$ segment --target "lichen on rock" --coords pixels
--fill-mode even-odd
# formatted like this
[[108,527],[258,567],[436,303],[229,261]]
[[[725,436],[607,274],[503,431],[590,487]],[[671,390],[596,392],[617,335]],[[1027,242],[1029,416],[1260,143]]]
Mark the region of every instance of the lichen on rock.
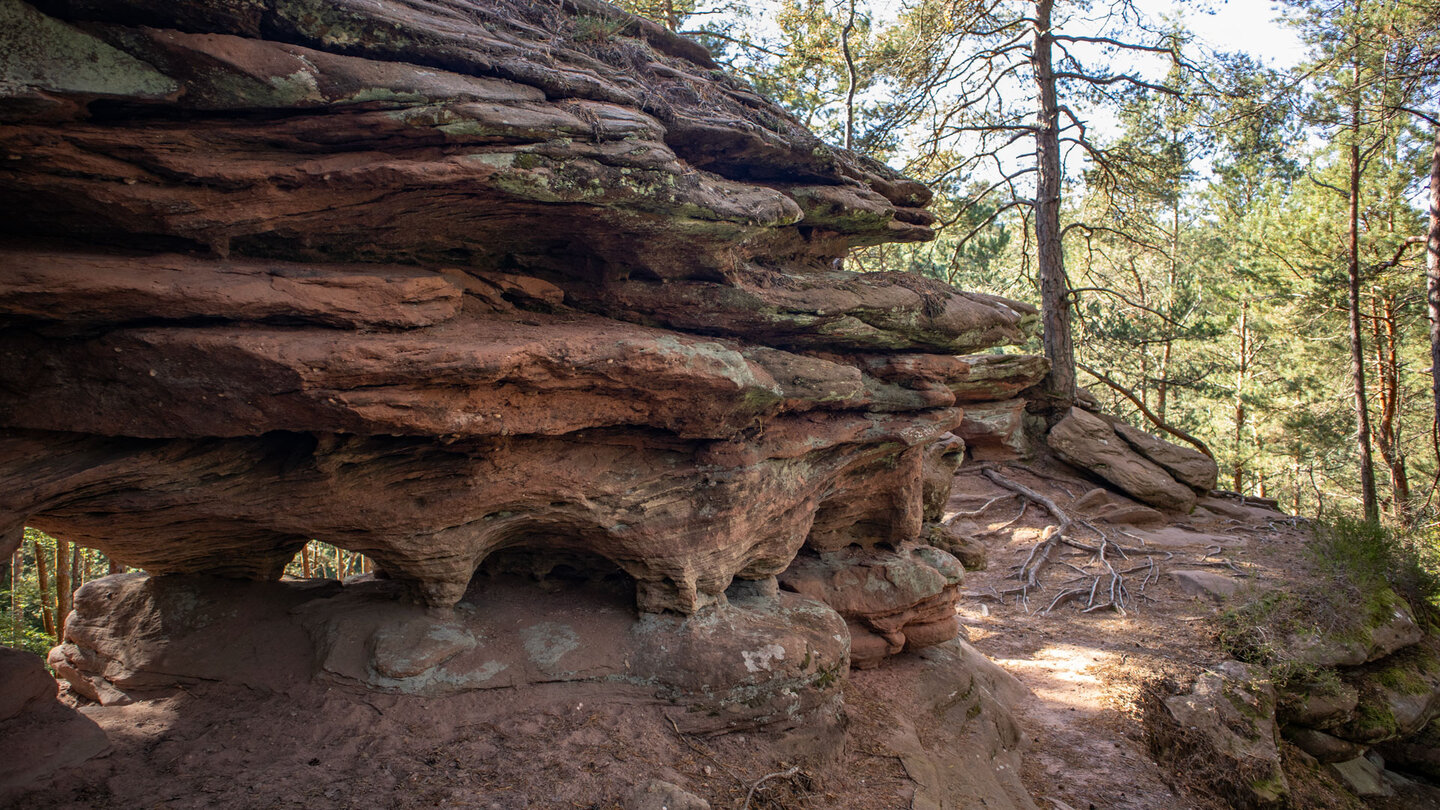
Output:
[[[928,189],[871,160],[822,144],[787,113],[721,72],[698,45],[594,0],[558,4],[276,0],[183,3],[7,0],[0,105],[0,201],[13,216],[0,225],[0,553],[11,553],[21,525],[35,526],[147,571],[86,584],[52,662],[80,694],[112,706],[203,680],[279,690],[287,677],[400,694],[444,695],[539,683],[582,683],[672,705],[676,727],[701,732],[835,725],[848,668],[955,638],[960,562],[925,543],[949,495],[966,403],[1010,398],[1044,372],[1043,360],[954,357],[1027,340],[1038,325],[1034,307],[903,273],[851,273],[837,263],[852,246],[931,239]],[[278,582],[288,562],[311,538],[369,557],[375,576],[347,584]],[[234,657],[269,640],[288,653],[253,666]]]

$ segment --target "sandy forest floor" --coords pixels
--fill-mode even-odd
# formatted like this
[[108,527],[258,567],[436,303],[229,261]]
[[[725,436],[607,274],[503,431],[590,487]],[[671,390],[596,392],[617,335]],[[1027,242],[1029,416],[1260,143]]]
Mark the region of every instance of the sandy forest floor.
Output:
[[[1155,808],[1224,808],[1228,805],[1192,791],[1185,774],[1171,774],[1155,762],[1147,744],[1142,708],[1147,689],[1162,688],[1163,682],[1183,683],[1226,658],[1217,638],[1220,605],[1214,598],[1186,593],[1171,572],[1200,569],[1233,578],[1243,588],[1273,588],[1304,574],[1308,531],[1303,524],[1268,508],[1227,501],[1229,516],[1203,510],[1152,528],[1122,527],[1115,537],[1127,547],[1144,549],[1124,567],[1134,567],[1154,558],[1162,574],[1145,584],[1143,571],[1129,577],[1133,590],[1143,585],[1134,609],[1123,616],[1109,609],[1086,613],[1083,602],[1073,602],[1045,611],[1060,589],[1053,585],[1025,600],[999,593],[1018,585],[1012,575],[1053,518],[1033,503],[1013,525],[1021,503],[1012,498],[973,518],[989,549],[989,568],[969,575],[961,610],[972,642],[1031,689],[1035,697],[1019,705],[1020,719],[1035,741],[1026,755],[1025,782],[1042,807],[1106,810],[1149,810]],[[1004,468],[1005,474],[1064,505],[1082,494],[1090,484],[1021,466]],[[960,472],[950,511],[973,511],[1005,491],[973,470]],[[1298,807],[1360,807],[1324,776],[1294,785]],[[1440,792],[1416,786],[1379,807],[1440,808]],[[1058,559],[1093,570],[1087,553],[1071,550]],[[1079,574],[1053,565],[1044,581],[1058,584]]]
[[[16,807],[73,808],[608,808],[621,806],[630,787],[655,777],[684,784],[721,808],[805,808],[925,808],[918,771],[904,756],[904,738],[934,740],[942,731],[925,712],[925,662],[907,654],[875,670],[853,673],[846,697],[850,745],[838,753],[819,736],[796,735],[780,742],[739,733],[711,739],[680,733],[655,704],[599,687],[569,685],[489,691],[431,700],[352,692],[309,682],[269,695],[212,683],[128,707],[83,709],[110,734],[114,750],[44,789],[21,797]],[[1075,569],[1091,567],[1084,552],[1062,554],[1045,575],[1046,588],[1025,599],[1002,594],[1018,584],[1012,575],[1053,518],[1033,503],[1017,521],[1021,503],[973,468],[962,470],[950,506],[985,541],[990,564],[967,577],[961,615],[971,642],[1034,693],[1015,705],[1020,723],[1033,740],[1023,759],[1022,779],[1040,807],[1061,810],[1139,810],[1225,807],[1190,790],[1184,774],[1168,774],[1150,756],[1141,709],[1148,688],[1166,679],[1181,683],[1225,658],[1216,641],[1217,602],[1184,592],[1170,572],[1187,569],[1221,572],[1252,588],[1278,584],[1304,568],[1306,530],[1277,512],[1232,501],[1227,516],[1205,511],[1151,528],[1119,527],[1114,538],[1133,549],[1129,568],[1156,562],[1158,576],[1130,575],[1133,611],[1085,611],[1082,599],[1045,611]],[[1065,505],[1092,485],[1021,466],[1005,466],[1005,475]],[[1361,807],[1321,779],[1294,785],[1300,807]],[[1439,794],[1415,786],[1383,808],[1440,808]]]

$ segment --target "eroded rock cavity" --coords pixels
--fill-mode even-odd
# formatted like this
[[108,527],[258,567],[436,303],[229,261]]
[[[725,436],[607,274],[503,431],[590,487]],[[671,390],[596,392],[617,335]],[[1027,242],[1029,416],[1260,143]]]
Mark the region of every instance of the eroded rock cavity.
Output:
[[[942,642],[957,632],[952,608],[963,569],[947,553],[919,543],[943,503],[962,443],[952,433],[973,404],[983,415],[960,433],[996,455],[1015,451],[1021,410],[1012,398],[1044,373],[1043,361],[973,353],[1022,340],[1034,330],[1029,305],[963,291],[915,275],[845,272],[840,261],[851,246],[929,238],[928,190],[917,182],[817,140],[781,110],[717,70],[699,46],[591,0],[533,2],[0,2],[0,553],[10,553],[27,524],[102,551],[151,575],[95,582],[79,595],[65,644],[51,657],[79,688],[101,701],[120,702],[170,676],[252,678],[208,658],[197,627],[212,641],[254,637],[260,624],[314,652],[296,671],[402,692],[491,687],[530,680],[603,680],[665,691],[707,730],[794,721],[836,701],[857,635],[857,661]],[[381,580],[344,586],[270,582],[312,537],[371,557]],[[607,21],[605,36],[579,35],[582,19]],[[574,576],[534,586],[558,566]],[[498,615],[534,620],[499,629]]]

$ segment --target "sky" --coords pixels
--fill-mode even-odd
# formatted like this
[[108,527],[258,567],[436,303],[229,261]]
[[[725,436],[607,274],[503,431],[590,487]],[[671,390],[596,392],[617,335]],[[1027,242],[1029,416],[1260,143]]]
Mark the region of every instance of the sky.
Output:
[[[1277,3],[1266,0],[1210,0],[1206,2],[1177,2],[1173,0],[1139,0],[1137,5],[1156,16],[1178,14],[1206,45],[1221,51],[1246,51],[1258,57],[1270,66],[1278,68],[1293,66],[1304,58],[1304,48],[1293,29],[1275,21],[1280,15]],[[1200,12],[1196,6],[1209,6],[1210,13]]]

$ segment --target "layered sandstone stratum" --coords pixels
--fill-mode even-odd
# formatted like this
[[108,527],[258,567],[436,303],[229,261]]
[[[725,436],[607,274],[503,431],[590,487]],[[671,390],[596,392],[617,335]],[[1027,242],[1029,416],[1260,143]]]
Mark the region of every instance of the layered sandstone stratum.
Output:
[[[560,681],[614,684],[673,706],[682,727],[703,732],[835,725],[847,671],[908,649],[958,643],[954,606],[964,569],[950,553],[926,544],[966,441],[994,457],[1014,452],[1024,414],[1016,395],[1046,372],[1043,360],[983,353],[1028,338],[1037,322],[1033,307],[903,273],[848,273],[840,261],[851,246],[931,239],[928,189],[879,164],[822,143],[779,108],[721,72],[700,46],[593,0],[236,0],[204,2],[0,0],[0,413],[0,554],[12,553],[28,524],[145,570],[83,588],[52,662],[80,694],[116,706],[185,682],[227,679],[259,687],[320,676],[354,688],[432,695]],[[284,567],[310,538],[367,555],[378,575],[342,585],[279,581]]]

